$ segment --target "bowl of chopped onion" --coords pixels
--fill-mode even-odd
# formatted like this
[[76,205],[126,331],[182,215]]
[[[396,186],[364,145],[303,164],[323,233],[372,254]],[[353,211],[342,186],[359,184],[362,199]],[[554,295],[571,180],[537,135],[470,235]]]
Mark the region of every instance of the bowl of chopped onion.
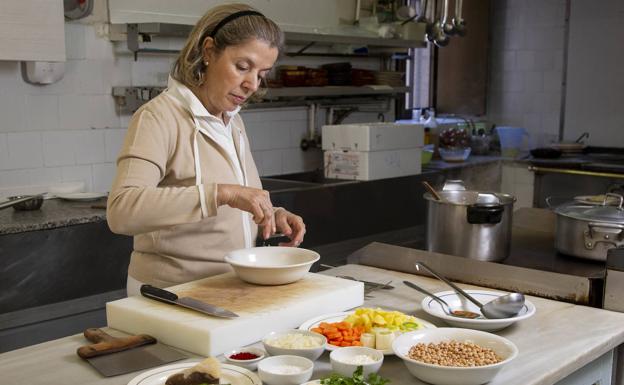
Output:
[[358,367],[359,366],[363,366],[363,374],[365,377],[372,373],[376,373],[382,365],[384,358],[383,352],[379,350],[371,348],[359,346],[352,346],[350,347],[342,347],[331,352],[330,357],[331,366],[333,371],[344,376],[351,376]]
[[266,351],[272,356],[279,355],[293,355],[307,358],[308,359],[314,361],[320,357],[324,351],[327,341],[326,337],[321,334],[304,330],[293,329],[291,330],[272,332],[263,338],[262,342]]

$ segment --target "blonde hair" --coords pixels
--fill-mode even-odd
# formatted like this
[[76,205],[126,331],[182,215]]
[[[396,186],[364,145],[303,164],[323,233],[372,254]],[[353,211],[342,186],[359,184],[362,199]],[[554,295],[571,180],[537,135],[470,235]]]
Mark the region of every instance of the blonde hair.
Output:
[[[189,87],[199,87],[203,81],[203,73],[207,67],[204,63],[203,56],[203,45],[206,38],[210,36],[217,24],[231,14],[242,11],[257,11],[252,7],[245,4],[228,4],[213,7],[197,22],[188,37],[186,43],[175,62],[171,72],[172,77]],[[250,39],[258,39],[264,41],[281,52],[283,48],[284,37],[282,32],[275,22],[261,15],[247,15],[230,21],[219,28],[214,38],[214,49],[217,56],[227,47],[245,43]]]

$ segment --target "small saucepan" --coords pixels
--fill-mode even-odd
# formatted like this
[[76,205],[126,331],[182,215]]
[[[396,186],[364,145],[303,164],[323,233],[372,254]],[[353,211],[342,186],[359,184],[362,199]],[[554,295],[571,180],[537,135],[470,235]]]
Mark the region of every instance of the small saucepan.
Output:
[[27,211],[36,210],[40,209],[43,203],[43,195],[20,195],[16,196],[12,196],[7,198],[8,200],[4,202],[0,203],[0,209],[12,207],[17,211]]

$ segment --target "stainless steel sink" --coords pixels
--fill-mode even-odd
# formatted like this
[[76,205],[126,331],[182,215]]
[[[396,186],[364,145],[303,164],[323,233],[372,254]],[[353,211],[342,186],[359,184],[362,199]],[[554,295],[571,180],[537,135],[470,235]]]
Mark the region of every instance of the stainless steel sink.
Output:
[[321,170],[315,170],[306,172],[262,177],[261,180],[265,189],[269,191],[272,191],[288,189],[299,189],[328,186],[340,184],[355,183],[359,183],[359,181],[353,180],[346,180],[325,178]]
[[267,178],[261,177],[261,182],[264,189],[271,192],[287,190],[301,189],[315,187],[320,186],[315,183],[304,182],[298,181],[282,180],[273,178]]

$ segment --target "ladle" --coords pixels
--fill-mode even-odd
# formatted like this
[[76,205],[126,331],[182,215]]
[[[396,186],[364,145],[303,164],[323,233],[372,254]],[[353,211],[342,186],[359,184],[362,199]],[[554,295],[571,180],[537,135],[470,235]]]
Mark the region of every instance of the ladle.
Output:
[[433,42],[436,46],[441,47],[447,46],[449,42],[449,38],[444,32],[444,14],[446,14],[448,9],[448,0],[443,1],[442,9],[440,13],[440,16],[437,21],[434,21],[432,28],[432,32]]
[[523,293],[510,293],[499,297],[485,304],[481,303],[458,286],[436,272],[422,262],[416,262],[416,266],[417,270],[421,266],[428,270],[432,275],[446,283],[450,286],[457,292],[479,307],[480,311],[486,318],[495,319],[509,318],[515,316],[523,308],[525,299]]
[[466,32],[466,26],[465,22],[462,17],[462,6],[463,0],[456,0],[455,7],[455,15],[452,21],[455,33],[460,36],[465,36]]
[[428,191],[434,198],[435,199],[439,201],[442,201],[442,198],[436,190],[426,181],[422,181],[422,183],[424,186]]
[[454,26],[449,19],[448,15],[448,11],[449,5],[448,0],[445,0],[444,5],[444,10],[442,20],[443,31],[446,36],[451,36],[455,34],[455,31]]
[[447,302],[435,295],[415,284],[411,282],[407,281],[402,282],[409,287],[414,289],[424,294],[429,296],[441,305],[443,312],[450,316],[462,318],[467,318],[471,319],[478,318],[480,314],[464,310],[451,310],[450,306]]

